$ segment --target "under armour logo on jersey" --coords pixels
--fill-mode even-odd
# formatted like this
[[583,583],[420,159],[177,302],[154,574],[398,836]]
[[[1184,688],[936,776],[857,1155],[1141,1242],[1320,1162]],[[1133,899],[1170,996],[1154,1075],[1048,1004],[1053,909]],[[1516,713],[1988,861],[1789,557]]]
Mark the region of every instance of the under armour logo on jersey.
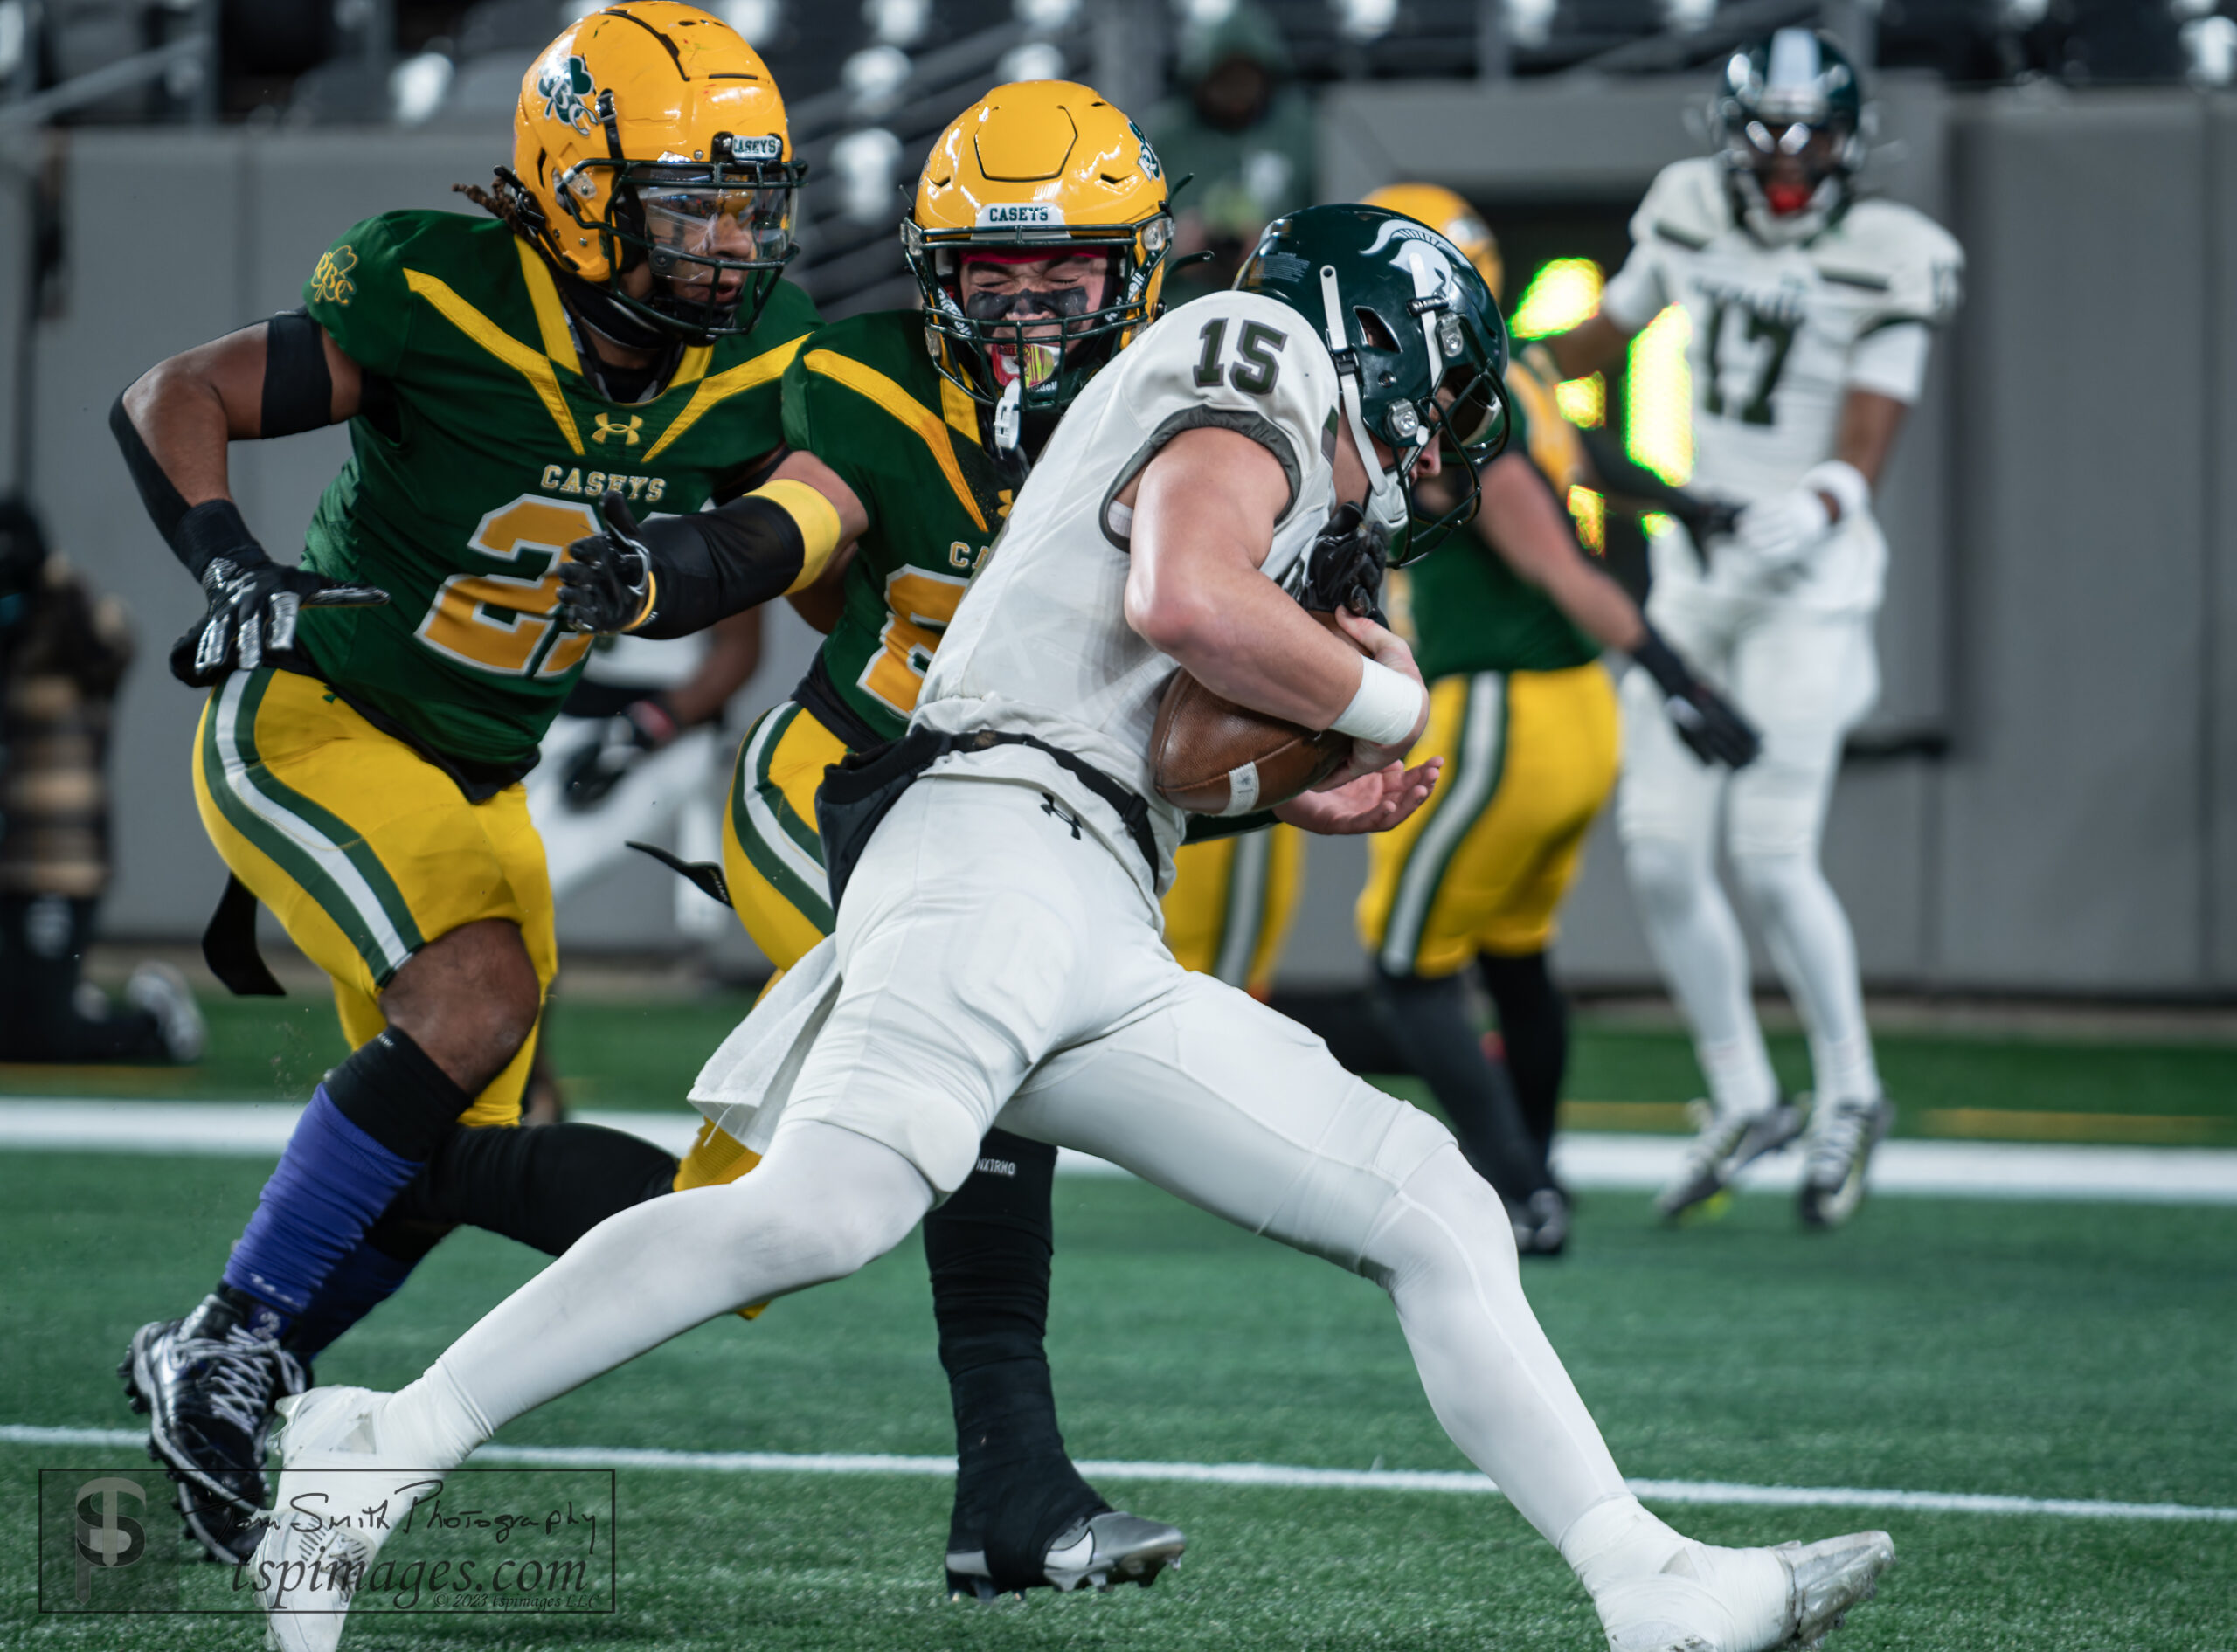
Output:
[[1059,805],[1052,795],[1044,792],[1042,812],[1063,822],[1070,827],[1072,838],[1077,840],[1082,838],[1081,823],[1078,818]]
[[603,413],[595,415],[595,427],[592,438],[594,442],[603,443],[609,436],[619,436],[626,446],[640,445],[643,418],[640,415],[630,415],[624,420],[616,420]]

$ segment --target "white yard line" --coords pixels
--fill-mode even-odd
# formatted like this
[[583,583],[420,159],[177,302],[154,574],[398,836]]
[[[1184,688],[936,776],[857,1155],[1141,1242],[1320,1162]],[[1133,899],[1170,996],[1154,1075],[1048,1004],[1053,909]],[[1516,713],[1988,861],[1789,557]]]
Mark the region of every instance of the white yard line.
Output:
[[[1874,1157],[1871,1185],[1880,1194],[2079,1201],[2103,1200],[2177,1204],[2237,1204],[2237,1150],[1900,1140],[1886,1144]],[[276,1158],[301,1109],[294,1103],[205,1102],[0,1098],[0,1151],[73,1151]],[[1583,1190],[1647,1191],[1664,1185],[1676,1173],[1684,1142],[1676,1137],[1569,1131],[1555,1142],[1555,1166],[1565,1184]],[[678,1155],[689,1148],[699,1116],[682,1107],[665,1111],[585,1111],[578,1118],[639,1135]],[[1802,1155],[1792,1150],[1751,1166],[1740,1185],[1761,1191],[1791,1191],[1798,1183]],[[1113,1165],[1066,1150],[1059,1158],[1060,1172],[1123,1175]]]
[[[2237,1508],[1839,1487],[1810,1488],[1632,1478],[1627,1484],[1648,1501],[1733,1506],[1832,1507],[1929,1512],[2154,1521],[2237,1522]],[[729,1474],[798,1473],[849,1476],[952,1476],[956,1465],[950,1458],[855,1454],[807,1455],[588,1448],[483,1447],[474,1461],[495,1466],[698,1471]],[[1368,1490],[1478,1495],[1496,1493],[1496,1485],[1481,1475],[1465,1472],[1327,1469],[1281,1465],[1084,1461],[1076,1465],[1090,1481],[1185,1483],[1299,1490]],[[146,1434],[138,1430],[0,1426],[0,1445],[95,1448],[144,1447]]]

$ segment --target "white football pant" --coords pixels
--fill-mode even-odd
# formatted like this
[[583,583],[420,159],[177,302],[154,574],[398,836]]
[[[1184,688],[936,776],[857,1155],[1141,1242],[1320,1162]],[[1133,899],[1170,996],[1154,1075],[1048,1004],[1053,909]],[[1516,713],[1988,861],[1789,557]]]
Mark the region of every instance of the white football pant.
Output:
[[1869,612],[1827,614],[1779,605],[1697,600],[1653,603],[1652,618],[1669,642],[1753,722],[1763,739],[1758,759],[1737,774],[1694,757],[1670,726],[1653,681],[1634,668],[1624,685],[1626,748],[1615,818],[1638,910],[1657,961],[1693,1033],[1698,1057],[1718,1109],[1755,1114],[1775,1103],[1778,1090],[1752,1006],[1749,959],[1740,926],[1715,875],[1720,805],[1725,849],[1779,974],[1809,1033],[1818,1098],[1880,1096],[1850,923],[1818,866],[1823,825],[1846,735],[1877,701],[1879,677]]
[[1617,1500],[1635,1510],[1605,1444],[1523,1296],[1506,1213],[1438,1123],[1341,1069],[1318,1040],[1236,989],[1180,969],[1159,937],[1155,908],[1112,850],[1028,784],[928,778],[905,792],[866,850],[841,907],[837,940],[844,984],[801,1068],[764,1163],[739,1181],[650,1200],[606,1221],[469,1332],[398,1400],[412,1428],[460,1455],[507,1420],[715,1315],[851,1273],[904,1238],[940,1192],[960,1184],[991,1124],[1108,1158],[1205,1210],[1367,1275],[1391,1293],[1435,1414],[1538,1531],[1557,1543],[1587,1511]]

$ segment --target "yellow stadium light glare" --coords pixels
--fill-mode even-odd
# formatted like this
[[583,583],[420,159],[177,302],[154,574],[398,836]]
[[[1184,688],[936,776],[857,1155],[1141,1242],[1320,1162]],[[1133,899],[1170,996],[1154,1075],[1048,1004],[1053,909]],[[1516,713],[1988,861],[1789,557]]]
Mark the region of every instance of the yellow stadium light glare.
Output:
[[1583,427],[1599,427],[1605,422],[1606,384],[1603,375],[1596,373],[1588,377],[1564,382],[1556,388],[1555,397],[1560,412],[1569,423]]
[[1624,391],[1626,448],[1631,459],[1675,486],[1689,480],[1693,467],[1691,375],[1687,355],[1691,335],[1690,318],[1683,309],[1673,305],[1666,308],[1633,339],[1629,348]]
[[1578,540],[1587,550],[1596,555],[1605,553],[1605,501],[1600,493],[1575,485],[1569,491],[1567,503],[1575,522]]
[[1571,258],[1553,259],[1538,268],[1508,316],[1509,330],[1513,337],[1527,340],[1553,335],[1574,328],[1596,312],[1605,277],[1600,265],[1589,259]]

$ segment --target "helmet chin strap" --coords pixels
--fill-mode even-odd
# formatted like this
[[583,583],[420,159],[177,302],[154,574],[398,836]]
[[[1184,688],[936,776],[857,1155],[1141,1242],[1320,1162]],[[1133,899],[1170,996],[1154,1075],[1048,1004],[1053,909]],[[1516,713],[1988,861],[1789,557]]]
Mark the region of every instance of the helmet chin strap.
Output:
[[1363,419],[1359,368],[1346,332],[1338,280],[1333,266],[1322,266],[1319,273],[1324,302],[1327,346],[1336,363],[1341,404],[1359,457],[1368,478],[1368,516],[1394,537],[1404,530],[1410,517],[1409,505],[1400,479],[1384,467]]

